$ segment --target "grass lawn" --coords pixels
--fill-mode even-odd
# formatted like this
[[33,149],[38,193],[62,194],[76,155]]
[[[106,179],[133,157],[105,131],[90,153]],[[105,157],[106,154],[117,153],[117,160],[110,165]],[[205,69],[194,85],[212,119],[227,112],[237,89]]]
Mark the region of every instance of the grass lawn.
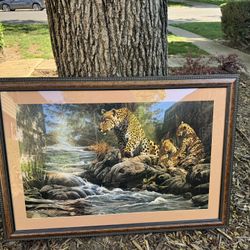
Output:
[[191,0],[194,2],[208,3],[211,4],[220,5],[227,2],[227,0]]
[[180,7],[191,6],[191,5],[187,3],[181,2],[175,1],[177,2],[173,1],[175,2],[171,1],[168,1],[168,6],[171,7]]
[[[5,46],[8,48],[12,48],[16,49],[19,54],[21,58],[25,59],[38,58],[51,59],[53,57],[50,39],[48,28],[48,25],[44,24],[22,24],[18,25],[14,24],[4,24],[5,31],[4,32]],[[181,38],[171,34],[168,35],[169,49],[169,55],[180,55],[184,56],[189,55],[196,56],[208,54],[191,43],[187,42]]]
[[207,52],[204,51],[200,49],[196,46],[189,42],[187,42],[182,38],[169,33],[168,36],[168,49],[169,55],[180,55],[185,56],[190,55],[194,57],[197,57],[201,55],[207,55]]
[[192,22],[194,23],[189,23],[173,24],[172,26],[178,27],[183,29],[194,33],[213,40],[216,39],[222,39],[223,37],[223,33],[221,27],[221,23],[219,22]]
[[4,24],[4,37],[5,45],[8,49],[12,47],[17,49],[20,53],[21,58],[40,58],[49,59],[53,57],[50,38],[49,34],[48,25],[44,24]]

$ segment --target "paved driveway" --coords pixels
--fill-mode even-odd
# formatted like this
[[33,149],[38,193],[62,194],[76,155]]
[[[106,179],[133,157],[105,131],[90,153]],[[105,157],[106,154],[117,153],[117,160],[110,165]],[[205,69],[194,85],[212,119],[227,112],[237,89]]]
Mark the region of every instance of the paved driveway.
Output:
[[[200,21],[203,22],[207,22],[220,21],[221,13],[219,7],[215,5],[192,3],[195,6],[185,7],[169,7],[169,23],[188,22],[196,22]],[[0,21],[11,23],[46,23],[47,21],[46,10],[40,11],[36,11],[28,10],[24,11],[18,10],[14,12],[4,12],[0,11]]]

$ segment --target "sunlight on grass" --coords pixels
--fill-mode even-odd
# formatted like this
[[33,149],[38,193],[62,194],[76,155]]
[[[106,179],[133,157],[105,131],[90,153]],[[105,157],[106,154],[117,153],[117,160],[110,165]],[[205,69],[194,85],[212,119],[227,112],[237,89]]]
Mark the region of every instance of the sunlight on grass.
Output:
[[186,42],[185,39],[174,35],[170,33],[168,35],[168,49],[169,55],[180,55],[184,56],[188,55],[192,55],[193,57],[197,57],[201,55],[207,55],[207,53],[196,46],[189,42]]
[[41,58],[48,59],[53,58],[53,56],[49,34],[48,25],[44,24],[4,24],[5,32],[4,30],[5,45],[7,48],[14,47],[18,48],[23,59],[24,58]]
[[223,34],[220,22],[194,22],[192,23],[187,23],[173,24],[172,26],[178,27],[185,30],[189,31],[202,36],[206,38],[214,40],[215,39],[221,39],[223,38]]
[[[21,57],[25,59],[38,58],[50,59],[54,57],[53,56],[50,38],[49,34],[48,25],[44,24],[4,24],[5,32],[4,30],[5,41],[6,47],[10,48],[12,47],[17,48],[20,53]],[[187,42],[183,39],[172,34],[168,34],[169,50],[169,55],[189,55],[196,56],[208,54],[191,43]]]

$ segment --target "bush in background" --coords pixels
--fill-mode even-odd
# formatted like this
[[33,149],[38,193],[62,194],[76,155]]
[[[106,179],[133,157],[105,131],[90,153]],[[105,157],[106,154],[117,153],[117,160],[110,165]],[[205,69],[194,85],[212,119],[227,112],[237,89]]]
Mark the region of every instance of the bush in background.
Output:
[[248,0],[240,0],[238,1],[229,1],[226,3],[221,5],[222,19],[222,29],[225,35],[225,38],[229,40],[232,44],[237,46],[238,47],[242,47],[245,49],[250,50],[250,1]]
[[222,74],[234,74],[239,73],[246,69],[246,68],[240,61],[237,55],[233,54],[231,54],[227,56],[220,55],[216,57],[212,56],[208,58],[201,57],[197,58],[193,58],[190,56],[186,57],[186,61],[182,67],[171,69],[171,74],[176,75],[201,75]]
[[4,29],[3,25],[0,23],[0,52],[2,52],[3,51],[4,43],[3,33]]

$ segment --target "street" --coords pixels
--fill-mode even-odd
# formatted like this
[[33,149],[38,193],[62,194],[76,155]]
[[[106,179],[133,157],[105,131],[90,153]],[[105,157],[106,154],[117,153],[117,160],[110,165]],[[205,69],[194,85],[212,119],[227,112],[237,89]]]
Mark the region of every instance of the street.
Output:
[[168,8],[168,12],[169,24],[176,23],[198,22],[220,22],[221,20],[221,12],[219,7],[215,5],[207,4],[196,4],[195,6],[185,7],[170,7]]
[[47,23],[47,17],[46,10],[41,11],[25,10],[15,10],[17,11],[6,12],[0,11],[0,22],[4,22],[16,24],[25,23]]
[[[196,4],[195,6],[185,7],[169,7],[168,11],[169,19],[169,23],[190,22],[220,22],[221,13],[219,7],[215,5],[205,4]],[[17,23],[46,23],[47,19],[46,10],[41,11],[23,10],[17,10],[14,12],[6,12],[0,11],[0,22]]]

